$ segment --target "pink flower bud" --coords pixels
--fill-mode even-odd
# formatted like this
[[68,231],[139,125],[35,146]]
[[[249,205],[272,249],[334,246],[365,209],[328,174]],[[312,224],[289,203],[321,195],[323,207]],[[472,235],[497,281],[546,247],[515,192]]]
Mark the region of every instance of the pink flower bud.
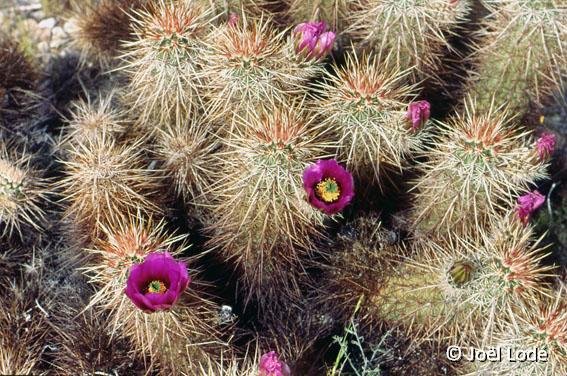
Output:
[[425,100],[414,102],[409,104],[408,109],[406,116],[409,121],[411,121],[412,127],[415,130],[421,127],[429,120],[430,114],[430,103]]
[[521,196],[518,198],[517,215],[520,220],[523,224],[527,224],[532,214],[544,204],[545,200],[545,196],[535,189],[534,191]]
[[228,20],[227,22],[229,26],[233,27],[237,25],[239,21],[240,17],[236,13],[232,12],[229,15]]
[[322,33],[318,39],[316,44],[312,52],[313,56],[319,59],[323,58],[329,54],[333,48],[336,34],[330,31]]
[[556,142],[556,137],[554,133],[544,132],[539,138],[536,143],[536,147],[538,156],[541,160],[545,160],[549,158],[553,152]]
[[327,31],[327,24],[323,21],[318,22],[310,22],[302,23],[296,26],[293,31],[296,42],[296,53],[302,54],[311,59],[322,59],[332,50],[336,36],[335,32]]
[[259,376],[291,376],[291,371],[288,365],[279,359],[278,355],[275,351],[271,351],[261,356],[259,367]]

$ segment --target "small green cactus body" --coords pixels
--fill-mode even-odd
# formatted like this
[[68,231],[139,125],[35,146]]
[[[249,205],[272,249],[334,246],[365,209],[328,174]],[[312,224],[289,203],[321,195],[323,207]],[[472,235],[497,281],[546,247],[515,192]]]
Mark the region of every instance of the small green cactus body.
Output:
[[66,158],[61,161],[65,169],[66,176],[56,183],[56,187],[61,190],[62,200],[67,204],[64,215],[69,220],[78,224],[87,239],[94,239],[100,232],[100,226],[112,223],[115,217],[141,209],[145,215],[155,214],[161,212],[156,195],[160,190],[160,176],[148,169],[145,158],[144,139],[140,139],[130,143],[120,144],[111,136],[102,132],[98,137],[91,138],[69,143],[65,151]]
[[349,13],[348,27],[346,33],[355,40],[360,41],[360,46],[383,52],[391,52],[390,58],[399,67],[400,71],[411,70],[411,76],[414,83],[427,79],[437,79],[437,74],[441,64],[441,58],[444,48],[449,47],[448,39],[462,21],[466,20],[471,2],[467,0],[452,1],[446,0],[358,0],[351,5],[352,9]]
[[476,239],[461,239],[457,241],[442,243],[424,242],[421,249],[400,264],[396,271],[377,294],[370,296],[369,308],[376,319],[383,318],[386,322],[403,328],[416,339],[434,339],[451,338],[452,344],[467,345],[477,345],[490,343],[498,326],[511,319],[511,307],[517,302],[534,302],[542,295],[549,294],[550,288],[546,281],[552,274],[553,266],[541,265],[541,259],[547,256],[540,244],[541,239],[533,240],[533,228],[524,226],[510,215]]
[[200,284],[194,270],[188,264],[191,282],[180,298],[169,310],[146,313],[134,305],[124,293],[131,266],[142,262],[147,255],[153,252],[162,252],[166,251],[179,260],[179,255],[186,249],[185,236],[172,236],[164,230],[165,222],[155,223],[151,219],[145,220],[138,216],[117,217],[114,223],[102,228],[101,235],[92,248],[86,251],[92,256],[90,263],[82,269],[98,290],[91,298],[89,307],[95,307],[97,315],[108,313],[111,327],[113,332],[117,331],[131,340],[136,351],[148,364],[159,363],[161,369],[170,374],[197,374],[198,369],[213,361],[212,353],[219,354],[230,347],[221,340],[217,327],[217,307],[214,303],[203,296],[203,288]]
[[69,143],[81,143],[104,135],[114,139],[121,139],[129,128],[129,124],[124,113],[115,103],[116,94],[113,91],[105,95],[101,95],[97,98],[92,100],[90,98],[72,103],[71,115],[67,124],[66,133],[62,138],[60,144],[60,148],[65,149]]
[[[221,141],[227,146],[217,157],[222,163],[215,176],[208,195],[210,201],[203,204],[210,212],[208,229],[211,234],[210,247],[217,249],[229,260],[233,260],[241,271],[239,276],[246,285],[249,296],[262,300],[268,299],[268,292],[273,291],[282,297],[297,292],[297,277],[300,273],[302,256],[314,249],[311,239],[319,234],[324,216],[308,204],[302,181],[303,172],[309,164],[329,156],[327,149],[331,144],[327,128],[315,123],[315,116],[302,109],[302,103],[280,103],[265,111],[250,114],[237,125],[234,132]],[[278,289],[272,286],[287,285]]]
[[547,161],[539,159],[534,142],[530,141],[529,132],[515,129],[516,125],[506,108],[491,108],[489,112],[482,112],[474,101],[470,100],[466,104],[462,114],[456,114],[445,123],[439,123],[442,131],[434,140],[431,147],[425,150],[424,154],[429,160],[418,163],[418,169],[422,174],[415,183],[413,225],[418,234],[451,235],[473,234],[503,213],[502,208],[513,207],[513,202],[519,194],[523,193],[536,181],[547,177]]
[[30,155],[15,151],[14,145],[0,143],[0,236],[6,239],[15,237],[23,240],[29,237],[28,231],[42,231],[45,219],[45,213],[42,208],[48,200],[48,189],[46,180],[42,177],[40,172],[32,167]]
[[[535,376],[567,375],[567,288],[564,284],[547,296],[542,296],[540,303],[524,304],[518,303],[514,308],[515,320],[505,323],[497,332],[491,346],[501,349],[502,361],[498,362],[475,362],[476,372],[482,374],[502,374],[514,376],[530,375]],[[522,353],[531,355],[534,360],[522,361]]]
[[415,96],[415,87],[406,84],[408,71],[403,72],[390,66],[381,64],[381,58],[376,55],[365,55],[359,58],[349,53],[346,64],[343,68],[336,68],[337,74],[327,74],[328,82],[319,85],[317,89],[317,97],[314,101],[313,106],[321,117],[323,124],[336,132],[339,143],[339,159],[345,161],[348,168],[359,177],[372,176],[376,181],[380,181],[390,173],[401,170],[406,159],[420,149],[426,133],[419,129],[415,129],[407,118],[408,106]]
[[207,99],[206,108],[207,117],[211,120],[222,120],[231,122],[234,116],[246,116],[250,111],[260,110],[264,103],[279,100],[283,100],[291,95],[290,91],[287,87],[294,78],[290,73],[289,59],[284,36],[284,32],[277,32],[268,19],[252,20],[244,17],[233,25],[229,24],[217,27],[210,34],[207,41],[207,49],[202,57],[203,63],[202,73],[203,79],[203,90]]
[[162,163],[167,176],[173,180],[176,194],[180,195],[186,203],[203,202],[205,193],[212,182],[210,177],[214,175],[217,161],[214,155],[221,147],[221,143],[215,140],[215,135],[203,124],[204,120],[196,116],[190,119],[188,124],[180,126],[170,126],[158,131],[157,136],[157,144],[155,151]]
[[491,14],[485,18],[486,26],[482,33],[484,42],[470,58],[475,71],[467,88],[475,98],[480,109],[488,110],[493,102],[499,104],[508,104],[511,114],[525,115],[532,106],[539,107],[545,99],[560,87],[567,60],[567,1],[529,0],[506,0],[495,2],[485,1],[489,5],[493,5]]
[[132,113],[140,119],[141,123],[151,130],[168,125],[184,123],[196,106],[202,103],[197,89],[199,80],[199,71],[198,59],[203,50],[203,40],[209,30],[210,14],[195,2],[168,2],[161,0],[141,10],[135,11],[132,16],[132,27],[135,35],[132,41],[126,42],[123,46],[127,52],[122,57],[124,62],[120,69],[124,71],[130,79],[129,92]]

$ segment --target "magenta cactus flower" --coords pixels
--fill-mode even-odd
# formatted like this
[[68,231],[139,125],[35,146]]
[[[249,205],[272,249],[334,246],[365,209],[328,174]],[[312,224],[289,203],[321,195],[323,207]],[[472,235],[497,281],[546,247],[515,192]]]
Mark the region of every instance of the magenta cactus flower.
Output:
[[298,54],[302,54],[311,59],[323,59],[332,49],[337,35],[331,31],[327,31],[328,26],[323,20],[318,22],[308,22],[302,23],[296,26],[293,31],[296,42],[296,51]]
[[556,137],[554,133],[544,132],[539,138],[536,142],[536,147],[538,155],[540,159],[544,160],[549,158],[553,152],[556,142]]
[[278,355],[275,351],[271,351],[261,356],[259,367],[259,376],[291,376],[291,371],[288,365],[279,359]]
[[523,224],[527,224],[532,214],[544,204],[545,200],[545,196],[535,189],[534,191],[521,196],[518,199],[517,215],[520,220]]
[[131,267],[127,281],[125,293],[136,306],[147,313],[169,309],[178,299],[181,294],[186,288],[190,280],[185,262],[176,261],[168,252],[153,252],[148,255],[142,263],[136,264]]
[[430,103],[425,100],[414,102],[409,104],[408,109],[406,116],[409,121],[410,121],[412,125],[412,129],[416,130],[421,127],[429,120],[430,114]]
[[351,201],[354,196],[354,183],[352,175],[345,169],[336,162],[333,158],[329,160],[320,160],[306,168],[303,175],[303,183],[311,205],[329,215],[337,213],[343,210]]

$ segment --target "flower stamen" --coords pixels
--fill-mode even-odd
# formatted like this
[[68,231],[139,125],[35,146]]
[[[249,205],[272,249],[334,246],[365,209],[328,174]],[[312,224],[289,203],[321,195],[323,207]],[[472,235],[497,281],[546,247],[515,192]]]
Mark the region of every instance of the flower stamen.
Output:
[[166,292],[167,291],[167,287],[166,286],[163,282],[158,280],[154,280],[149,283],[147,288],[147,292],[150,293],[157,293],[162,294]]
[[316,193],[319,198],[325,202],[329,203],[335,202],[340,198],[341,190],[337,182],[334,178],[326,178],[320,182],[316,186]]

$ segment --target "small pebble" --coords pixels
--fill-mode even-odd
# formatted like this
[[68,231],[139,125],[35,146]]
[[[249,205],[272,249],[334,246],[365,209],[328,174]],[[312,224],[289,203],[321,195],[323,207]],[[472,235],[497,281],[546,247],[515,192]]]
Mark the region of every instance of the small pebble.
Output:
[[45,19],[45,14],[42,10],[38,10],[36,11],[35,11],[30,14],[31,18],[36,19],[34,20],[40,21],[44,19]]
[[39,28],[46,29],[51,29],[55,26],[57,22],[55,18],[51,17],[40,21],[38,25]]
[[67,34],[63,29],[63,28],[58,26],[53,28],[52,33],[52,39],[50,44],[51,48],[59,48],[64,44],[66,43],[67,39]]

